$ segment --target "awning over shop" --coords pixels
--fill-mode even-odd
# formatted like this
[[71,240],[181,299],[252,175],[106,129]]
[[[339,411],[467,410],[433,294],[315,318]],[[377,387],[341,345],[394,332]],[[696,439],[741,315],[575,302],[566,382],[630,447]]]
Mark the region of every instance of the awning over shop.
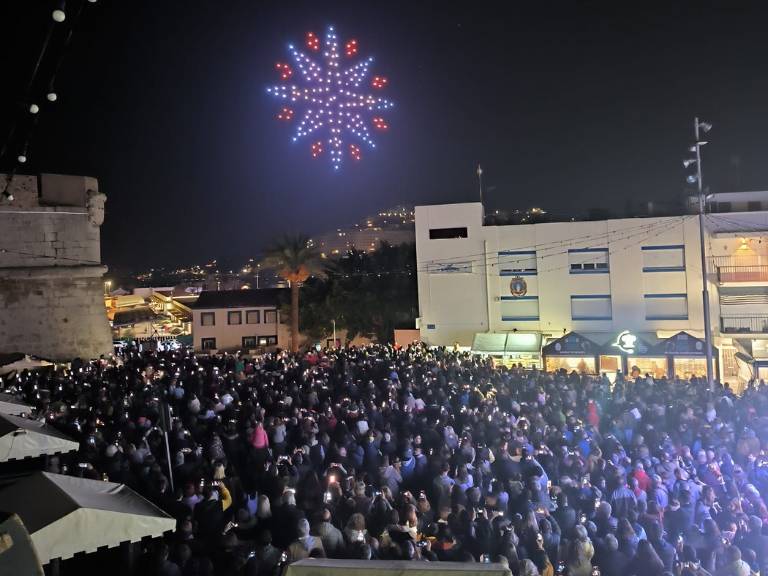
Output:
[[593,341],[575,332],[570,332],[544,346],[542,352],[544,356],[592,356],[597,355],[600,351],[601,347]]
[[8,461],[70,452],[79,449],[79,444],[49,425],[36,420],[4,414],[0,416],[0,463]]
[[5,414],[17,416],[27,414],[31,414],[33,411],[33,407],[22,402],[16,399],[12,394],[0,393],[0,414]]
[[473,353],[498,356],[520,354],[539,354],[541,350],[541,334],[530,332],[510,332],[508,333],[476,333],[473,340],[472,349]]
[[[706,356],[706,345],[704,340],[693,336],[683,330],[660,343],[655,349],[656,353],[674,356]],[[713,345],[712,349],[714,356],[718,353]]]
[[401,561],[317,559],[311,558],[293,563],[287,566],[285,576],[402,576],[406,575],[419,576],[437,576],[441,574],[449,574],[453,576],[472,576],[479,574],[486,576],[502,576],[510,572],[500,564],[445,562]]
[[0,510],[12,510],[19,516],[29,532],[41,563],[46,564],[55,558],[67,559],[80,552],[91,553],[102,547],[114,547],[125,541],[136,542],[145,537],[158,537],[175,528],[176,521],[151,503],[123,484],[84,479],[43,472],[38,473],[20,480],[0,492]]

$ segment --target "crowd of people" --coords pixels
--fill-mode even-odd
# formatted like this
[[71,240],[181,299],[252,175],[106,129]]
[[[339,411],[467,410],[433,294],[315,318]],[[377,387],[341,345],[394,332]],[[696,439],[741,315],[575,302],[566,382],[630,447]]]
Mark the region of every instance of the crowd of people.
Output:
[[125,349],[119,357],[73,363],[69,369],[25,373],[3,384],[36,404],[49,423],[82,441],[78,454],[48,460],[50,471],[124,483],[177,519],[177,530],[153,546],[150,573],[162,576],[246,575],[273,576],[287,563],[306,558],[383,559],[502,563],[513,576],[663,576],[749,576],[768,569],[768,509],[761,494],[768,490],[768,387],[752,382],[740,397],[719,383],[713,391],[701,380],[634,379],[545,372],[494,365],[493,360],[451,350],[375,345],[294,355],[280,351],[248,359],[240,354],[203,356],[184,350],[168,351]]

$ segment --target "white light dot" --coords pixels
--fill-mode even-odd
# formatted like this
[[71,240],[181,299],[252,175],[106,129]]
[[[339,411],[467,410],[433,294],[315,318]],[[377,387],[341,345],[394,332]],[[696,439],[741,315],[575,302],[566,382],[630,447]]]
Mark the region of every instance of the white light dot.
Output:
[[59,9],[57,9],[52,12],[52,18],[55,22],[60,23],[64,22],[66,18],[66,14],[63,10]]

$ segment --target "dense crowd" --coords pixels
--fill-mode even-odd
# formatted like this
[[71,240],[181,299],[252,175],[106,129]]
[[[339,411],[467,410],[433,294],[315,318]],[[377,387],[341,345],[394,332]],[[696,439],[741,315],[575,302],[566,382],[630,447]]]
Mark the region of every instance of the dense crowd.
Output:
[[177,519],[177,530],[153,548],[151,571],[161,576],[248,575],[273,576],[284,563],[310,557],[503,563],[513,575],[658,576],[668,573],[701,576],[748,576],[768,569],[768,510],[761,495],[768,489],[768,387],[752,383],[739,398],[720,384],[711,392],[703,381],[608,378],[495,366],[492,360],[440,348],[371,346],[296,355],[280,352],[252,358],[235,355],[199,356],[184,350],[157,352],[127,348],[120,357],[72,364],[69,370],[24,374],[10,383],[41,409],[50,423],[82,441],[79,454],[49,460],[52,471],[126,483]]

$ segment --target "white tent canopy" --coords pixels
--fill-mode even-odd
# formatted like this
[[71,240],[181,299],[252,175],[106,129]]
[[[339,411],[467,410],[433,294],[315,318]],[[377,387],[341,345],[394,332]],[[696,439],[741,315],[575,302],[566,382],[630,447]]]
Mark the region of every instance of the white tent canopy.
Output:
[[79,449],[79,443],[71,439],[51,426],[36,420],[5,414],[0,414],[0,463],[9,461],[70,452]]
[[16,372],[21,372],[24,370],[33,370],[39,368],[53,365],[53,363],[45,360],[40,359],[27,355],[22,355],[18,358],[15,358],[16,355],[8,355],[7,359],[3,360],[0,360],[0,375],[10,374]]
[[0,414],[7,414],[17,416],[24,414],[31,414],[35,408],[16,399],[12,394],[0,393]]
[[176,521],[151,503],[123,484],[91,480],[43,472],[39,472],[17,482],[0,492],[0,510],[13,511],[20,517],[30,534],[41,563],[46,564],[55,558],[67,559],[80,552],[91,553],[102,547],[114,547],[125,541],[136,542],[146,537],[160,537],[163,533],[175,529]]

